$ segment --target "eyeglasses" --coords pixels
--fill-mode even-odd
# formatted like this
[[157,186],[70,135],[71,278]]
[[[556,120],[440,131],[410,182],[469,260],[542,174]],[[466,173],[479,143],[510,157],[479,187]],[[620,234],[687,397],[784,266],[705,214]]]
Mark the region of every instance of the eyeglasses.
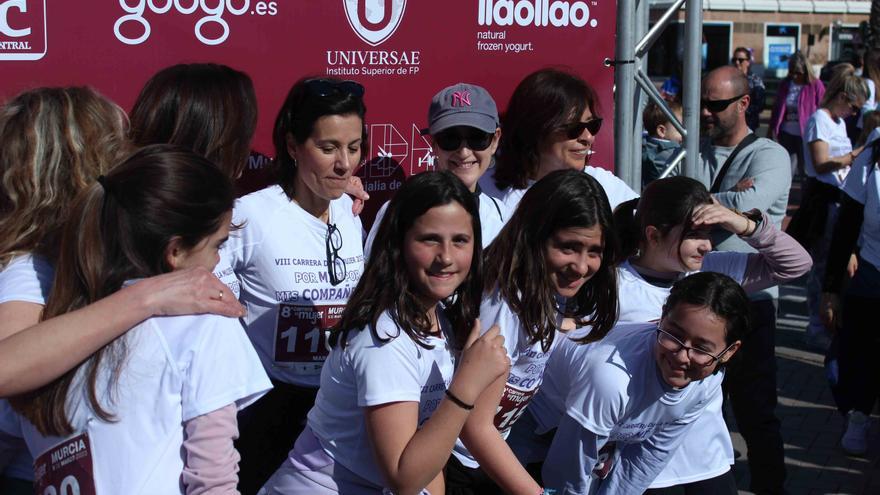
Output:
[[594,136],[598,134],[601,128],[603,118],[594,118],[584,122],[576,122],[563,125],[560,128],[566,135],[570,139],[576,139],[581,135],[585,129],[590,132],[590,134]]
[[732,103],[749,94],[745,93],[729,99],[719,100],[711,100],[701,99],[701,108],[706,108],[709,112],[714,113],[718,113],[723,111]]
[[663,330],[658,325],[657,330],[657,341],[660,346],[669,351],[676,354],[684,348],[689,359],[699,366],[706,367],[712,365],[715,361],[720,360],[723,355],[729,351],[735,344],[732,344],[719,354],[717,356],[697,348],[687,346],[675,337]]
[[328,229],[326,237],[326,249],[328,272],[331,285],[335,286],[340,284],[346,279],[347,273],[346,265],[343,259],[339,254],[342,247],[342,234],[334,224],[328,223]]
[[440,149],[447,151],[455,151],[461,148],[464,142],[469,149],[475,151],[482,151],[488,148],[491,144],[494,138],[494,133],[489,133],[473,128],[462,130],[453,128],[453,129],[441,131],[433,136],[434,141]]
[[365,89],[362,85],[354,81],[349,80],[341,81],[335,81],[324,79],[313,79],[305,82],[305,86],[309,92],[316,96],[323,97],[334,95],[349,95],[360,98],[365,94]]
[[744,58],[734,57],[732,60],[733,63],[737,64],[745,62],[749,62],[751,60],[748,58]]

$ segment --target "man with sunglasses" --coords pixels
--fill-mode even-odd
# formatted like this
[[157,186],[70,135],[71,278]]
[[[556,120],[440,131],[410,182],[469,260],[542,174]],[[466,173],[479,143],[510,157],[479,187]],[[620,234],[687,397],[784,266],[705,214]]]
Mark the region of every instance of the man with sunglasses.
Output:
[[750,99],[750,103],[747,109],[746,116],[746,121],[748,126],[752,131],[756,131],[759,125],[760,114],[764,108],[766,96],[766,91],[764,83],[761,77],[753,73],[750,69],[752,61],[752,53],[750,49],[745,47],[737,47],[734,52],[731,64],[744,74],[748,80]]
[[[700,162],[692,177],[705,184],[720,203],[736,210],[765,212],[779,229],[785,214],[791,182],[791,173],[788,153],[778,144],[768,139],[755,137],[745,121],[750,99],[748,79],[738,68],[726,66],[711,71],[702,81],[701,117],[702,138]],[[751,294],[752,332],[743,339],[743,351],[739,360],[731,365],[724,383],[725,393],[729,395],[738,427],[747,442],[752,491],[759,494],[782,493],[785,477],[784,452],[779,420],[774,413],[777,401],[776,384],[775,339],[778,287]],[[739,236],[726,232],[713,232],[713,247],[720,251],[756,252]],[[742,187],[741,181],[748,181],[748,187]]]

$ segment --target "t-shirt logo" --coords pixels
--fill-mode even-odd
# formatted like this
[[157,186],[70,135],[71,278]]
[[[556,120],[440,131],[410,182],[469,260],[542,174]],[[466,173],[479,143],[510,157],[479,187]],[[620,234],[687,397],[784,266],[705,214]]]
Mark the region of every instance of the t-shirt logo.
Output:
[[34,464],[34,485],[35,493],[42,495],[96,495],[96,491],[93,472],[92,454],[88,434],[83,433],[66,440],[54,446],[35,459]]

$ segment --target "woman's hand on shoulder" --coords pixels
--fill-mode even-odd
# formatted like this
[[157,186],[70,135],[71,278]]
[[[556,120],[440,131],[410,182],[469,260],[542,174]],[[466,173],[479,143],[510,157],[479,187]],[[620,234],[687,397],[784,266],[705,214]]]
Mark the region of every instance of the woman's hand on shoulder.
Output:
[[369,200],[370,196],[366,191],[360,177],[353,175],[349,178],[349,182],[344,192],[352,197],[353,201],[352,208],[352,212],[356,217],[363,211],[366,201]]
[[480,335],[481,327],[478,319],[476,320],[463,350],[455,377],[456,386],[455,395],[469,404],[473,404],[486,387],[493,383],[498,378],[507,374],[510,367],[510,361],[504,346],[504,338],[501,334],[498,325],[493,325],[485,334]]
[[140,299],[146,304],[151,316],[170,316],[208,313],[231,317],[240,317],[245,315],[245,309],[236,299],[231,290],[210,271],[202,267],[195,267],[147,278],[123,290],[138,291]]

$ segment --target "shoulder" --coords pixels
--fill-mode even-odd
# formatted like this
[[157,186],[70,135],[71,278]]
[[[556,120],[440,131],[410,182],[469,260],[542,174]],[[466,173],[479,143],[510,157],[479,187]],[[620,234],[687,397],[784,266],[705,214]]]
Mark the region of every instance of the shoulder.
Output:
[[253,217],[265,215],[281,206],[289,201],[286,196],[282,188],[278,185],[273,185],[248,194],[236,200],[234,208],[235,217],[249,220]]
[[244,343],[246,338],[245,331],[238,319],[215,315],[205,314],[203,315],[192,315],[161,317],[155,317],[148,320],[157,331],[157,335],[167,343],[169,351],[178,359],[185,359],[186,355],[192,352],[197,352],[204,347],[210,345],[214,347],[220,346],[232,348],[236,348]]
[[778,143],[767,138],[759,137],[747,149],[748,153],[742,154],[749,156],[751,160],[765,164],[766,166],[778,167],[779,160],[789,160],[788,152]]
[[620,204],[631,199],[637,198],[638,194],[634,191],[622,180],[615,175],[610,171],[602,168],[591,166],[586,166],[583,171],[598,181],[603,188],[609,201],[612,211]]
[[14,257],[0,272],[0,302],[20,301],[44,304],[52,286],[54,275],[54,270],[51,264],[43,257],[30,254]]

